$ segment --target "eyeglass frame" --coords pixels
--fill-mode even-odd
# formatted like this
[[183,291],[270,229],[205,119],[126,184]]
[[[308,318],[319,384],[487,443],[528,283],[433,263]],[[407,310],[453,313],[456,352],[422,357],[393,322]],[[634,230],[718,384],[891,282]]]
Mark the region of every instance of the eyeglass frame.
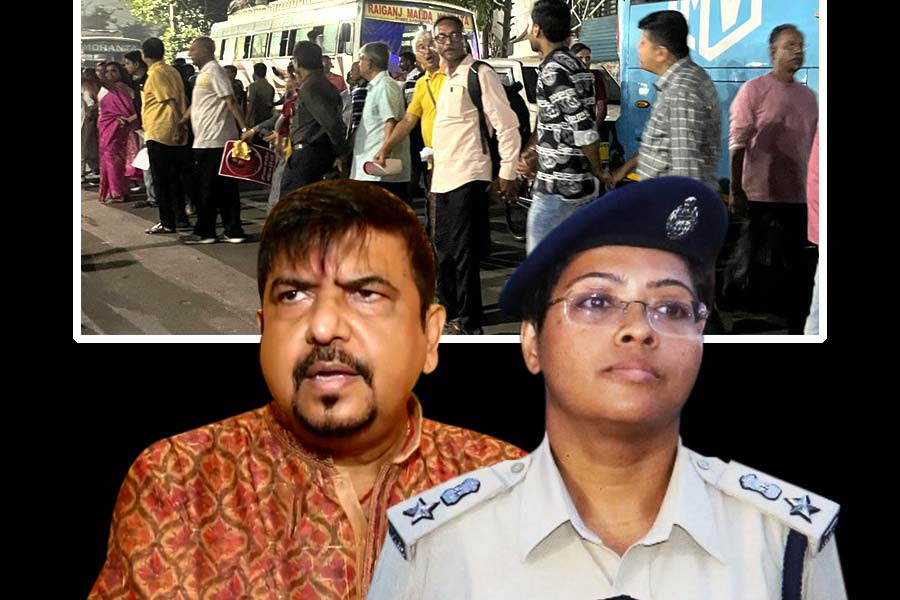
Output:
[[462,41],[465,37],[465,33],[458,31],[453,31],[448,34],[441,33],[433,35],[433,39],[436,44],[441,45],[445,45],[452,41],[454,42],[458,42]]
[[[640,304],[644,306],[643,314],[650,327],[659,334],[677,337],[696,337],[690,334],[680,334],[667,331],[662,331],[653,325],[660,322],[650,314],[658,314],[656,309],[660,304],[671,303],[686,304],[679,300],[664,301],[653,305],[645,301],[639,300],[624,300],[612,294],[607,294],[620,309],[619,323],[631,304]],[[568,323],[575,325],[593,326],[598,324],[579,323],[569,315],[570,304],[569,300],[574,295],[573,290],[569,290],[565,295],[550,300],[544,308],[548,309],[557,304],[562,303],[564,317]],[[693,314],[693,325],[695,326],[709,317],[710,311],[703,301],[691,300],[689,304]],[[697,333],[697,337],[702,337],[702,328]]]

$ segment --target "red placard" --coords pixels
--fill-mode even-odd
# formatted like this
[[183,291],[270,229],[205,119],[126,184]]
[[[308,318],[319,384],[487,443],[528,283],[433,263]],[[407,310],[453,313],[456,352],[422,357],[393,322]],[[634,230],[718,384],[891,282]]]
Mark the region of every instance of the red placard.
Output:
[[264,147],[249,144],[250,156],[248,160],[239,159],[232,157],[232,150],[237,141],[227,141],[220,164],[219,175],[270,185],[277,158],[273,151]]

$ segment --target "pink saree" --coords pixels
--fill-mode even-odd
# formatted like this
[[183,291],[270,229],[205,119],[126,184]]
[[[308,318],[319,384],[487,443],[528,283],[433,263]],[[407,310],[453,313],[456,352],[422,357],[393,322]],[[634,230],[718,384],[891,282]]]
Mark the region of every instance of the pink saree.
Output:
[[[137,121],[120,125],[119,118],[128,118],[135,114],[133,102],[125,85],[118,82],[100,101],[100,113],[97,121],[98,125],[101,174],[99,196],[100,202],[112,197],[124,200],[128,192],[128,178],[137,176],[140,171],[131,167],[130,163],[137,151],[136,144],[128,142],[140,125]],[[132,155],[129,159],[129,149]]]

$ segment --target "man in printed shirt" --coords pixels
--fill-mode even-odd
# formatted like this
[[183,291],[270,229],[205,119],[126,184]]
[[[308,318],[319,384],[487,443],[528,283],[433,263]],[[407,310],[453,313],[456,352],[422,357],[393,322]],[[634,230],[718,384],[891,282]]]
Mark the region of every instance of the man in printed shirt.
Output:
[[535,141],[520,157],[520,174],[530,174],[536,152],[538,169],[533,188],[533,203],[528,212],[526,246],[529,254],[544,237],[577,209],[599,195],[599,182],[603,175],[599,154],[599,135],[596,129],[594,116],[595,100],[593,74],[564,46],[571,33],[571,10],[562,0],[540,0],[532,11],[532,29],[529,37],[532,49],[543,56],[537,84],[537,96],[539,111]]
[[499,463],[455,478],[388,509],[389,531],[371,586],[369,600],[598,600],[847,600],[833,534],[840,507],[834,502],[745,466],[699,455],[681,444],[680,414],[698,376],[703,350],[703,331],[714,288],[714,265],[728,226],[726,206],[707,185],[686,177],[664,177],[626,186],[581,209],[549,234],[515,271],[500,294],[500,308],[521,320],[521,348],[529,372],[543,374],[546,400],[546,436],[529,457]]
[[639,152],[606,179],[608,183],[616,184],[637,166],[637,173],[641,179],[670,175],[686,176],[701,180],[718,190],[717,168],[721,143],[721,110],[716,91],[708,74],[691,60],[687,44],[688,26],[683,14],[677,11],[668,10],[651,13],[639,22],[641,37],[637,49],[641,68],[660,76],[654,85],[657,91],[657,97],[642,135]]
[[487,436],[422,418],[420,404],[411,391],[420,373],[433,371],[438,361],[437,348],[445,316],[443,308],[433,303],[435,269],[431,248],[413,210],[383,189],[366,182],[345,180],[314,183],[283,198],[267,218],[260,242],[258,280],[262,308],[256,313],[261,333],[260,361],[273,401],[265,407],[158,442],[142,453],[127,474],[114,511],[107,560],[90,595],[92,599],[147,597],[211,598],[234,597],[363,599],[387,530],[385,508],[461,473],[523,454],[517,448]]
[[[487,250],[489,235],[489,188],[492,177],[490,154],[482,145],[479,115],[468,90],[468,74],[474,60],[466,51],[466,41],[461,20],[456,16],[445,15],[436,20],[433,32],[438,51],[444,60],[445,83],[437,100],[437,114],[433,129],[434,170],[431,187],[436,206],[434,243],[437,260],[437,281],[440,298],[449,313],[445,334],[481,334],[482,307],[480,261]],[[496,130],[501,163],[498,181],[501,195],[510,196],[516,192],[516,166],[521,144],[517,118],[510,106],[498,75],[490,67],[482,66],[478,71],[484,115],[489,131]]]

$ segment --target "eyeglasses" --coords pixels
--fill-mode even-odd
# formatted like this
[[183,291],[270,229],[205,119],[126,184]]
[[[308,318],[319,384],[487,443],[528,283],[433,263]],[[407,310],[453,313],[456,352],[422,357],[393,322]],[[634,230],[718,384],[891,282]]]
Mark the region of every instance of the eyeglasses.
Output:
[[443,45],[449,42],[447,41],[458,42],[464,37],[463,33],[454,31],[449,34],[445,34],[441,33],[434,36],[434,41],[439,44]]
[[638,300],[626,301],[618,298],[602,290],[592,289],[588,290],[572,290],[562,297],[554,299],[547,304],[548,308],[558,303],[563,303],[564,316],[570,324],[587,326],[611,325],[620,323],[626,311],[631,304],[639,304],[643,306],[646,317],[652,329],[661,334],[683,337],[700,337],[703,329],[696,326],[708,317],[709,311],[703,302],[695,301],[663,300],[651,303]]

